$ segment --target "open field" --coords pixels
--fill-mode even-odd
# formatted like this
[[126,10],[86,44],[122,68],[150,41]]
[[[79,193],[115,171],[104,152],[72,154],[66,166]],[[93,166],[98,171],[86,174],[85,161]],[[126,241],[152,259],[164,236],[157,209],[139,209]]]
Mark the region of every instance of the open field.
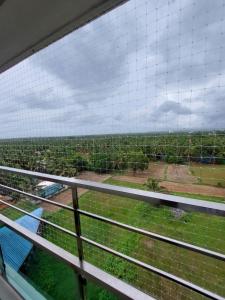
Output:
[[[163,188],[163,192],[177,192],[195,194],[197,195],[212,196],[225,198],[225,188],[223,188],[212,186],[196,184],[185,183],[166,181],[159,181],[159,186]],[[134,183],[139,184],[143,184],[146,182],[147,178],[140,177],[136,176],[125,176],[121,175],[123,176],[112,176],[114,177],[111,177],[117,181],[121,181]]]
[[[155,207],[143,202],[121,197],[109,195],[98,192],[89,191],[80,196],[80,208],[107,217],[148,230],[220,252],[225,253],[225,244],[224,237],[225,223],[224,218],[198,213],[185,213],[177,218],[172,209],[165,207]],[[225,276],[224,263],[191,252],[187,250],[182,250],[171,245],[138,235],[116,227],[85,217],[81,217],[82,235],[157,267],[207,288],[224,296],[225,290],[222,283]],[[84,243],[85,259],[111,273],[162,299],[171,300],[178,300],[203,299],[202,297],[192,293],[167,280],[162,279],[152,273],[144,271],[133,265],[101,251]],[[71,273],[66,271],[64,265],[56,264],[52,258],[48,258],[45,253],[40,252],[35,260],[29,262],[26,271],[27,276],[40,288],[47,291],[57,300],[62,300],[61,288],[62,284],[66,289],[64,295],[64,300],[72,300],[74,284],[71,280]],[[42,236],[77,255],[76,244],[73,238],[48,226],[43,226],[42,231]],[[71,212],[62,210],[45,212],[44,217],[73,231],[74,227]],[[124,182],[110,178],[105,181],[110,184],[115,184],[135,188],[144,189],[143,184]],[[101,299],[114,299],[103,291],[95,289],[94,295],[101,293]],[[14,219],[19,216],[11,209],[4,210],[5,214]],[[22,207],[30,211],[36,207],[26,200],[27,205],[21,202]],[[54,271],[63,275],[56,279]],[[199,199],[206,199],[199,195]],[[43,280],[43,276],[49,280]]]
[[[159,181],[159,185],[166,191],[171,192],[176,192],[189,193],[199,195],[221,197],[225,198],[225,189],[222,185],[214,184],[219,182],[223,183],[225,180],[225,166],[205,165],[202,164],[186,165],[169,164],[161,162],[151,162],[149,166],[148,170],[136,174],[132,174],[132,172],[128,172],[124,175],[114,175],[112,178],[116,180],[135,183],[140,184],[144,184],[148,177],[153,178]],[[213,180],[211,179],[215,176]],[[201,180],[198,178],[202,178]]]
[[[157,208],[142,202],[116,196],[109,195],[97,192],[87,192],[80,197],[80,208],[126,223],[134,225],[157,233],[166,235],[217,251],[225,252],[225,247],[223,233],[225,226],[223,218],[215,217],[198,213],[186,213],[181,217],[177,219],[173,214],[171,209],[165,207]],[[224,287],[221,283],[225,275],[224,264],[209,258],[156,241],[112,226],[86,217],[82,217],[82,234],[87,237],[126,254],[142,260],[153,265],[212,290],[222,295],[225,295]],[[164,281],[157,276],[153,275],[117,258],[84,244],[85,259],[113,274],[114,274],[154,295],[163,299],[202,299],[201,297],[187,291],[168,281]],[[46,227],[43,232],[43,236],[68,250],[69,243],[74,244],[73,238],[65,238],[63,234],[50,230]],[[70,212],[60,210],[47,215],[50,220],[57,220],[57,224],[65,225],[65,220],[68,220]],[[125,185],[129,187],[135,187],[144,188],[141,185],[116,181],[108,178],[107,183]],[[33,279],[37,284],[41,284],[38,273],[33,275]],[[73,224],[71,224],[69,229],[73,230]],[[172,263],[176,260],[176,264]]]
[[134,173],[133,171],[129,170],[125,172],[123,176],[128,176],[128,178],[130,177],[137,178],[137,180],[139,180],[143,182],[150,176],[155,178],[159,180],[161,180],[165,179],[166,173],[168,166],[168,164],[164,162],[150,162],[147,169],[146,169],[142,171],[137,171]]
[[179,183],[166,181],[162,181],[161,183],[160,181],[160,186],[169,192],[176,192],[189,193],[199,195],[212,196],[225,198],[225,189],[217,187],[204,185],[186,184]]
[[[225,198],[225,188],[206,184],[210,181],[211,171],[217,176],[217,180],[223,181],[224,166],[207,166],[200,164],[190,165],[185,165],[169,164],[161,162],[149,163],[149,168],[142,172],[135,173],[128,171],[123,175],[99,174],[89,171],[81,172],[76,178],[88,180],[92,180],[98,182],[103,182],[111,177],[115,180],[130,183],[136,183],[138,188],[145,183],[148,177],[154,178],[159,180],[159,185],[163,188],[164,192],[177,193],[175,192],[197,195]],[[68,189],[51,198],[54,201],[65,204],[68,204],[72,202],[71,190]],[[47,211],[55,211],[60,209],[47,203],[42,203],[41,206]],[[197,174],[204,175],[204,181],[200,184],[197,176],[191,175],[191,171]],[[78,195],[79,197],[88,191],[78,187]],[[203,173],[205,169],[207,173]]]
[[[220,196],[219,197],[215,196],[204,195],[192,193],[176,191],[172,191],[168,193],[170,194],[190,198],[194,198],[196,199],[209,201],[225,203],[225,198]],[[112,177],[110,179],[105,182],[110,182],[111,184],[123,186],[133,188],[146,190],[146,187],[142,184],[131,182],[118,180]],[[220,190],[222,190],[221,188]],[[208,189],[208,186],[207,187]]]
[[187,184],[193,184],[214,185],[218,186],[219,181],[222,186],[225,181],[225,166],[223,165],[207,164],[193,163],[185,165],[179,164],[170,164],[163,162],[150,162],[148,169],[141,172],[140,171],[135,174],[128,172],[121,176],[128,176],[131,180],[138,181],[143,184],[148,177],[154,178],[160,181],[166,181],[182,183]]
[[[0,164],[30,170],[71,177],[79,176],[80,178],[141,189],[146,189],[144,184],[149,177],[157,180],[162,187],[167,188],[162,192],[198,199],[223,202],[225,198],[223,185],[225,178],[224,133],[217,136],[206,133],[192,133],[190,142],[190,133],[168,134],[161,134],[100,136],[96,137],[73,137],[9,140],[0,142]],[[225,222],[224,218],[198,213],[182,212],[178,215],[174,209],[162,206],[156,207],[143,202],[102,193],[78,189],[80,208],[115,220],[212,250],[225,253],[225,243],[224,238]],[[162,242],[158,241],[82,216],[81,221],[82,235],[138,259],[225,296],[224,280],[225,276],[225,268],[223,263]],[[202,297],[171,282],[97,249],[84,243],[85,259],[120,278],[129,282],[158,298],[165,300],[202,300]],[[64,265],[56,265],[53,260],[41,251],[37,256],[37,260],[31,258],[25,273],[39,286],[50,293],[57,300],[73,300],[72,293],[73,285],[70,272],[65,271]],[[70,230],[74,230],[74,220],[72,212],[62,210],[45,204],[41,204],[45,209],[43,217]],[[45,224],[42,228],[42,236],[77,255],[76,243],[73,238]],[[0,173],[2,184],[11,184],[23,190],[33,191],[37,182]],[[71,204],[71,190],[66,190],[51,199],[66,204]],[[17,202],[18,206],[30,211],[38,207],[23,199]],[[2,212],[14,220],[22,214],[8,208],[2,208]],[[112,299],[112,296],[106,295],[104,291],[97,291],[90,294],[97,299]],[[64,286],[65,293],[61,294],[61,286]],[[56,278],[55,273],[63,275]],[[213,148],[216,142],[217,147]]]
[[125,174],[121,175],[113,175],[113,179],[114,178],[118,180],[136,183],[140,184],[144,184],[148,178],[149,177],[154,178],[158,180],[165,180],[167,175],[167,172],[168,164],[163,162],[150,162],[147,169],[143,171],[139,171],[135,172],[135,173],[129,170],[123,173]]
[[[103,182],[111,177],[115,180],[130,183],[136,183],[139,185],[143,185],[146,181],[148,177],[154,178],[158,180],[161,178],[159,185],[163,188],[164,192],[177,192],[198,195],[225,198],[225,190],[224,188],[200,184],[197,184],[197,177],[190,175],[189,166],[168,164],[164,163],[152,163],[147,171],[143,172],[139,172],[135,175],[130,172],[127,173],[127,175],[116,175],[112,176],[109,174],[98,174],[94,172],[88,171],[83,172],[75,178],[88,180],[92,180],[98,182]],[[68,189],[50,198],[54,201],[64,204],[68,204],[72,202],[71,190]],[[47,203],[42,203],[41,206],[47,211],[55,211],[60,208]],[[88,191],[78,187],[78,195],[79,197]],[[197,170],[203,166],[201,165],[194,168]],[[222,168],[218,168],[219,170]],[[193,182],[194,180],[195,184]]]
[[166,175],[165,177],[167,181],[177,182],[182,183],[197,183],[197,178],[191,174],[189,167],[189,165],[183,165],[173,164],[169,164],[167,167]]
[[213,185],[225,187],[225,165],[213,165],[195,164],[191,164],[190,169],[193,175],[197,177],[200,184]]
[[[35,248],[35,259],[26,266],[23,271],[32,283],[38,283],[38,286],[41,287],[40,291],[45,295],[46,299],[66,300],[70,300],[79,299],[78,295],[79,291],[77,274],[69,267],[64,263],[56,259],[56,258],[42,250]],[[87,282],[87,286],[86,291],[88,300],[100,300],[98,299],[116,300],[117,298],[112,295],[93,283]]]

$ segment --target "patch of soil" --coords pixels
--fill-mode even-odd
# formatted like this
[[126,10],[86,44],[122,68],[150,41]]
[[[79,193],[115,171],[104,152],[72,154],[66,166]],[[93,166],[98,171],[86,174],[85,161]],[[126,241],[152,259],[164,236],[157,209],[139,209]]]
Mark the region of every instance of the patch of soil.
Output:
[[102,182],[110,178],[112,176],[109,174],[99,174],[94,172],[88,171],[84,171],[86,172],[83,172],[76,177],[74,178],[77,178],[85,180],[89,180],[98,182]]
[[[14,204],[15,202],[16,201],[11,198],[12,197],[0,195],[0,200],[4,201],[10,204]],[[8,208],[7,204],[5,204],[1,202],[0,203],[0,210],[2,210],[6,208]]]
[[168,163],[167,174],[167,180],[170,181],[178,182],[183,183],[197,183],[197,178],[191,174],[189,167],[190,166],[185,165],[169,164]]
[[165,179],[164,178],[165,169],[167,166],[167,164],[163,162],[150,162],[149,165],[148,169],[143,171],[137,171],[135,174],[133,171],[129,170],[124,176],[133,177],[144,178],[146,182],[146,178],[150,177],[161,180]]
[[143,245],[148,249],[153,249],[155,244],[155,241],[151,239],[147,238],[149,239],[145,238],[143,241]]
[[195,194],[210,196],[221,197],[225,197],[225,189],[211,186],[204,185],[188,184],[177,183],[173,182],[163,181],[161,183],[160,181],[160,186],[170,192],[179,192]]
[[167,168],[167,164],[162,162],[156,162],[158,163],[151,162],[148,169],[143,171],[136,172],[135,174],[131,171],[129,171],[124,175],[113,176],[113,179],[123,181],[141,184],[143,184],[147,181],[148,177],[154,178],[158,180],[164,180],[166,168]]
[[168,164],[161,162],[159,163],[151,163],[149,169],[150,173],[149,171],[149,176],[156,179],[160,180],[164,180],[165,176],[165,173],[168,166]]
[[122,175],[120,176],[113,176],[112,178],[116,180],[128,182],[134,183],[143,184],[145,183],[148,177],[148,176],[145,177],[141,176],[143,177],[137,176],[130,176]]

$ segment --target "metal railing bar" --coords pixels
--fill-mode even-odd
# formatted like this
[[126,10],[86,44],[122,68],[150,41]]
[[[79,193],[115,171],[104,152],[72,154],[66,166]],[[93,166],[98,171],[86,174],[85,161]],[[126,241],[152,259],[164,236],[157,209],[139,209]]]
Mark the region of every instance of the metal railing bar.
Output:
[[78,179],[64,177],[25,170],[13,168],[8,167],[0,166],[0,170],[12,173],[17,174],[23,175],[60,183],[67,185],[71,187],[80,187],[91,190],[98,191],[104,193],[130,198],[147,202],[153,204],[161,204],[166,206],[179,208],[184,210],[188,210],[201,212],[223,216],[225,216],[225,203],[220,203],[201,200],[159,193],[129,188],[102,183],[97,182]]
[[[83,236],[80,236],[80,239],[85,242],[94,246],[107,252],[123,259],[147,270],[157,274],[172,281],[177,283],[203,295],[206,296],[211,299],[220,300],[224,300],[224,298],[207,290],[189,282],[180,278],[176,276],[159,269],[124,254],[113,249],[98,243]],[[76,234],[53,223],[33,215],[24,210],[14,206],[0,199],[0,203],[1,202],[36,219],[41,221],[42,222],[54,227],[64,232],[77,238]],[[0,217],[2,216],[0,213]]]
[[77,238],[77,237],[76,233],[73,232],[60,226],[49,221],[42,218],[36,217],[38,216],[35,216],[25,210],[22,209],[17,207],[2,200],[0,200],[0,203],[2,203],[12,208],[25,214],[26,215],[27,215],[45,224],[47,224],[59,230],[72,236]]
[[0,275],[0,288],[1,300],[24,300],[24,299],[14,287],[10,284],[8,280]]
[[225,300],[223,297],[207,290],[190,282],[162,270],[140,261],[108,247],[91,240],[81,235],[81,239],[85,242],[89,244],[107,252],[123,259],[127,261],[145,269],[154,273],[170,280],[176,283],[192,290],[198,293],[211,299],[218,300]]
[[77,211],[81,214],[91,218],[105,222],[130,231],[144,235],[148,237],[180,247],[186,249],[217,259],[223,261],[225,261],[225,255],[221,253],[213,251],[200,247],[184,242],[164,236],[151,232],[135,227],[104,217],[79,209]]
[[1,188],[17,193],[21,194],[33,199],[40,201],[46,202],[53,205],[66,209],[72,211],[74,211],[73,207],[56,202],[39,196],[28,193],[14,188],[0,184],[0,188]]
[[[77,188],[72,188],[71,193],[72,191],[72,196],[74,212],[74,220],[75,230],[77,237],[76,242],[78,254],[79,259],[81,268],[83,267],[84,254],[83,251],[83,244],[81,238],[80,239],[81,233],[81,228],[80,215],[77,210],[78,210],[79,206],[78,193]],[[82,277],[82,275],[79,275],[78,278],[78,284],[80,292],[80,297],[85,300],[87,297],[86,298],[85,282],[85,278]]]
[[33,243],[37,246],[53,255],[61,260],[74,269],[77,273],[81,274],[92,281],[99,284],[105,288],[113,292],[123,299],[148,300],[155,300],[152,297],[140,291],[132,286],[113,276],[107,273],[85,261],[83,263],[83,268],[80,267],[80,263],[78,258],[72,254],[49,241],[38,235],[31,232],[27,229],[4,216],[0,213],[0,222],[7,226]]

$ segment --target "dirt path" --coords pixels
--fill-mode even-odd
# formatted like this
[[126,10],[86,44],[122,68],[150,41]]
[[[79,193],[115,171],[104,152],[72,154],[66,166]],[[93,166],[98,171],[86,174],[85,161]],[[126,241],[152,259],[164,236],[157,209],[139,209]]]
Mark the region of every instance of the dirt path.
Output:
[[204,185],[190,184],[185,184],[172,182],[166,181],[162,181],[161,183],[160,181],[160,186],[166,189],[171,192],[179,192],[195,194],[210,196],[221,197],[225,197],[225,189],[211,186]]
[[[90,180],[98,182],[103,182],[112,176],[108,174],[97,174],[93,172],[83,172],[83,173],[76,177],[77,178],[86,180]],[[72,202],[72,199],[71,190],[69,187],[68,189],[62,192],[51,198],[50,199],[50,200],[63,204],[67,204],[67,205]],[[45,209],[43,210],[50,211],[56,211],[61,208],[47,203],[42,202],[44,203],[41,203],[41,207]],[[79,188],[78,189],[78,195],[79,197],[88,191],[87,189]]]

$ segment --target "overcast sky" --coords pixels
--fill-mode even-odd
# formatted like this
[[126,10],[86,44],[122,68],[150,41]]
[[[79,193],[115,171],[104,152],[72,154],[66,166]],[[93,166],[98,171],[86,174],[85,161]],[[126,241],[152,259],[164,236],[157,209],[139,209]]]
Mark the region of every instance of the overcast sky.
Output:
[[52,136],[165,131],[186,130],[225,129],[225,0],[156,0],[132,0],[122,6],[60,40],[0,75],[0,138],[13,137]]

